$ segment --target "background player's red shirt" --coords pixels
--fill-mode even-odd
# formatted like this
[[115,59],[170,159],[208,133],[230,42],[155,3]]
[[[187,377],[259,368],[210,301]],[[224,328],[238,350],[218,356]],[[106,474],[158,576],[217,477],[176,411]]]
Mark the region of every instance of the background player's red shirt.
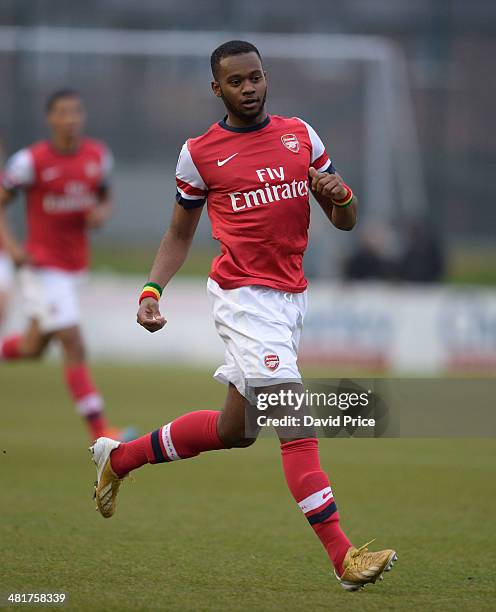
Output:
[[42,141],[18,152],[8,160],[2,179],[3,187],[11,192],[21,188],[26,194],[27,220],[27,235],[26,248],[33,265],[41,267],[49,267],[72,271],[84,270],[88,264],[88,234],[86,224],[87,213],[98,201],[99,190],[106,185],[112,166],[112,156],[107,147],[101,142],[88,138],[83,138],[77,151],[72,154],[62,154],[56,151],[49,141]]
[[214,259],[209,275],[224,289],[231,289],[246,285],[262,285],[288,292],[303,292],[307,285],[302,266],[303,255],[307,246],[310,211],[309,204],[309,166],[321,171],[335,171],[319,137],[309,125],[300,119],[272,115],[259,125],[249,128],[232,128],[222,121],[214,125],[202,136],[188,140],[182,148],[176,171],[177,201],[186,208],[201,206],[208,199],[208,213],[211,221],[213,237],[221,243],[221,255]]

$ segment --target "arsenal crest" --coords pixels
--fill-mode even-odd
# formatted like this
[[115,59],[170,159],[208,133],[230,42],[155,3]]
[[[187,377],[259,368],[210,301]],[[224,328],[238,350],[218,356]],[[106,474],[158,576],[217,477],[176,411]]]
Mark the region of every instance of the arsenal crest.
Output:
[[264,359],[264,363],[267,368],[271,370],[276,370],[279,365],[279,358],[277,354],[269,354],[271,355],[266,355]]
[[298,153],[300,149],[300,144],[297,138],[294,134],[285,134],[281,136],[281,141],[283,145],[293,153]]

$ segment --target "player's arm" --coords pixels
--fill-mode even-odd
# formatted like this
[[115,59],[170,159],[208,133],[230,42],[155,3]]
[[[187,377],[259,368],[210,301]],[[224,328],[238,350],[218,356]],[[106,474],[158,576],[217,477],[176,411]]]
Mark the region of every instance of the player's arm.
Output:
[[311,125],[302,120],[306,127],[311,144],[311,162],[309,170],[310,186],[312,193],[328,218],[335,227],[341,230],[349,231],[355,226],[357,219],[357,200],[336,171],[321,139]]
[[312,193],[328,218],[336,228],[346,231],[352,230],[357,221],[357,200],[343,181],[340,175],[336,173],[319,172],[312,166],[309,170],[309,175],[311,182],[311,189]]
[[110,185],[111,177],[114,165],[114,159],[110,149],[104,147],[101,160],[102,168],[102,179],[97,194],[97,203],[89,212],[86,219],[88,228],[96,229],[101,227],[109,220],[113,213],[113,206],[112,193]]
[[22,149],[8,159],[3,170],[0,183],[0,241],[16,265],[20,266],[28,262],[28,257],[26,252],[22,245],[11,230],[7,220],[6,210],[7,206],[15,194],[20,190],[24,190],[28,188],[34,183],[35,177],[33,157],[29,149]]
[[[187,209],[175,202],[171,223],[162,240],[155,257],[148,280],[164,289],[172,278],[181,267],[187,257],[202,211],[202,207]],[[165,318],[161,315],[158,300],[146,296],[141,302],[138,312],[137,322],[151,332],[159,331],[165,324]]]
[[13,197],[13,192],[7,190],[2,186],[0,186],[0,243],[10,256],[15,264],[15,265],[20,266],[27,262],[27,255],[23,247],[12,232],[8,222],[6,213],[7,205]]
[[98,189],[98,196],[97,203],[89,212],[86,219],[87,226],[92,229],[97,229],[101,227],[109,220],[113,213],[113,204],[111,191],[110,187],[104,185]]

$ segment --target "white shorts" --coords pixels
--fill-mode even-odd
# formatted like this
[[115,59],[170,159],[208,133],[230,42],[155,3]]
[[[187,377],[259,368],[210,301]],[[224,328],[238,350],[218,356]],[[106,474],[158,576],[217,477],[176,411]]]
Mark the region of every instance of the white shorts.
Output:
[[4,252],[0,251],[0,290],[5,292],[9,290],[13,284],[14,274],[14,267],[12,261],[8,255]]
[[20,282],[27,316],[38,321],[42,332],[49,333],[71,327],[80,324],[80,315],[78,295],[78,288],[83,277],[82,273],[49,268],[38,268],[24,267],[20,273]]
[[297,364],[297,352],[307,306],[307,293],[288,293],[261,286],[247,286],[225,291],[213,279],[209,278],[207,284],[207,292],[211,301],[216,329],[225,344],[225,363],[216,370],[214,378],[225,384],[233,383],[242,395],[246,396],[246,380],[259,379],[257,386],[269,385],[284,381],[302,380]]

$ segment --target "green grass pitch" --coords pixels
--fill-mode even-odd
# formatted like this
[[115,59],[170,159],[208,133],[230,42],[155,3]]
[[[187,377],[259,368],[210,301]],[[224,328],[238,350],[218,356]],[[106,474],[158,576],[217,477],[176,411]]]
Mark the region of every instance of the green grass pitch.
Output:
[[[358,593],[345,593],[334,579],[326,554],[288,492],[282,474],[277,439],[262,439],[249,449],[208,453],[184,462],[144,467],[122,486],[117,514],[108,521],[95,512],[91,486],[95,477],[85,431],[74,414],[57,364],[0,366],[0,537],[1,547],[0,592],[68,592],[67,609],[113,611],[136,610],[199,611],[310,611],[495,610],[494,466],[496,445],[494,440],[321,440],[321,462],[331,478],[343,526],[357,545],[376,537],[375,547],[396,547],[400,560],[383,582]],[[95,365],[94,373],[108,401],[108,413],[120,424],[134,423],[144,433],[189,410],[222,407],[224,389],[205,372],[164,368]]]

